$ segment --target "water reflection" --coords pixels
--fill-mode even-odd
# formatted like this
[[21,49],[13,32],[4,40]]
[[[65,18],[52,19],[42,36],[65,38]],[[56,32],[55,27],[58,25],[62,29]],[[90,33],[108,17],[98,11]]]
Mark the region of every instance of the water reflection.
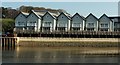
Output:
[[106,49],[98,48],[89,48],[73,47],[52,47],[54,48],[50,47],[15,47],[13,48],[3,48],[3,55],[2,53],[3,60],[2,58],[3,63],[117,63],[118,61],[118,60],[117,56],[108,56],[92,55],[81,55],[81,53],[86,52],[88,52],[96,50],[98,51],[103,50],[110,51],[111,49],[113,50],[117,50],[117,48],[104,48]]

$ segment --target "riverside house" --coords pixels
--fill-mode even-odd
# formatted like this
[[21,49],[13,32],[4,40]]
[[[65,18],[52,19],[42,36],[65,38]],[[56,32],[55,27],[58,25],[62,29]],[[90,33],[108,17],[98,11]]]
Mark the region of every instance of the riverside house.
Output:
[[113,21],[113,28],[114,30],[112,31],[120,31],[120,16],[116,16],[112,17],[108,17]]
[[85,22],[85,30],[88,31],[98,31],[98,18],[96,17],[91,13],[86,17]]
[[26,27],[27,32],[39,32],[40,31],[41,23],[41,15],[36,13],[33,9],[27,17],[27,29]]
[[105,14],[103,14],[99,19],[99,30],[102,31],[114,31],[113,25],[114,25],[112,20]]
[[85,25],[84,17],[80,15],[77,13],[74,15],[73,16],[71,19],[71,31],[84,31],[84,26],[85,28],[84,24]]
[[57,31],[64,32],[70,31],[70,24],[71,26],[70,22],[71,23],[70,19],[71,21],[70,15],[66,14],[62,12],[63,13],[59,13],[61,14],[57,17]]
[[116,31],[120,31],[119,24],[120,26],[119,22],[120,22],[118,19],[120,17],[109,17],[105,14],[102,15],[99,19],[91,13],[86,17],[84,17],[77,13],[72,16],[70,14],[62,12],[56,12],[58,13],[46,11],[37,11],[31,10],[31,12],[29,13],[20,12],[16,17],[15,20],[15,25],[14,32],[19,33],[30,33],[32,32],[37,33],[44,32],[42,33],[47,32],[71,32],[71,31],[75,32],[79,32],[83,31],[88,32],[92,31],[96,32],[101,31],[109,31],[107,32]]
[[21,12],[16,16],[15,21],[15,26],[14,31],[18,32],[16,33],[20,33],[24,32],[27,26],[26,27],[27,23],[27,18],[26,17],[30,14],[28,13]]
[[56,30],[56,17],[59,16],[53,13],[47,12],[43,15],[42,24],[42,32],[52,32]]

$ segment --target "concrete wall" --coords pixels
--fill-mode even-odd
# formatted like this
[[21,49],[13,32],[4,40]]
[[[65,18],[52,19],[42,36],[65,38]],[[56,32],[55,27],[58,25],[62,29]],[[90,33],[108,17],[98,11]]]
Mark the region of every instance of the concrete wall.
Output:
[[35,37],[31,38],[19,38],[19,42],[17,46],[39,46],[42,47],[40,46],[45,47],[118,47],[118,39],[116,38],[36,38],[38,37],[34,38]]
[[37,41],[50,42],[118,42],[119,39],[117,38],[53,38],[45,37],[47,38],[43,37],[45,38],[41,37],[19,37],[19,41]]

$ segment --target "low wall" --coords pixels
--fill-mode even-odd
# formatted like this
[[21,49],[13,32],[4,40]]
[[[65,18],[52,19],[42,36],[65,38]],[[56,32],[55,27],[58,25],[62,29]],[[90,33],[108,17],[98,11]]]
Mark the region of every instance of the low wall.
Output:
[[119,42],[119,39],[117,38],[55,38],[43,37],[45,38],[41,37],[19,37],[19,41],[34,41],[47,42]]
[[118,46],[118,41],[119,43],[118,39],[119,40],[118,38],[53,38],[43,37],[45,38],[41,37],[19,37],[19,41],[18,45],[21,46],[68,46],[77,47],[81,47],[82,45],[82,47],[86,46],[99,47],[114,47]]

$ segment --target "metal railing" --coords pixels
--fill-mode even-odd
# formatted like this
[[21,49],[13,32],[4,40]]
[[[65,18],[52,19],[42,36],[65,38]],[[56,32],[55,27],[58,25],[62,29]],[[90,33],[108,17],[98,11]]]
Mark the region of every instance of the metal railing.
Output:
[[120,31],[113,31],[115,32],[111,31],[72,31],[58,30],[54,31],[46,30],[42,31],[38,30],[40,31],[36,30],[37,31],[33,30],[16,30],[13,32],[20,33],[55,33],[53,34],[57,33],[61,33],[74,34],[98,34],[96,35],[102,34],[113,35],[111,34],[117,35],[115,34],[120,35]]

